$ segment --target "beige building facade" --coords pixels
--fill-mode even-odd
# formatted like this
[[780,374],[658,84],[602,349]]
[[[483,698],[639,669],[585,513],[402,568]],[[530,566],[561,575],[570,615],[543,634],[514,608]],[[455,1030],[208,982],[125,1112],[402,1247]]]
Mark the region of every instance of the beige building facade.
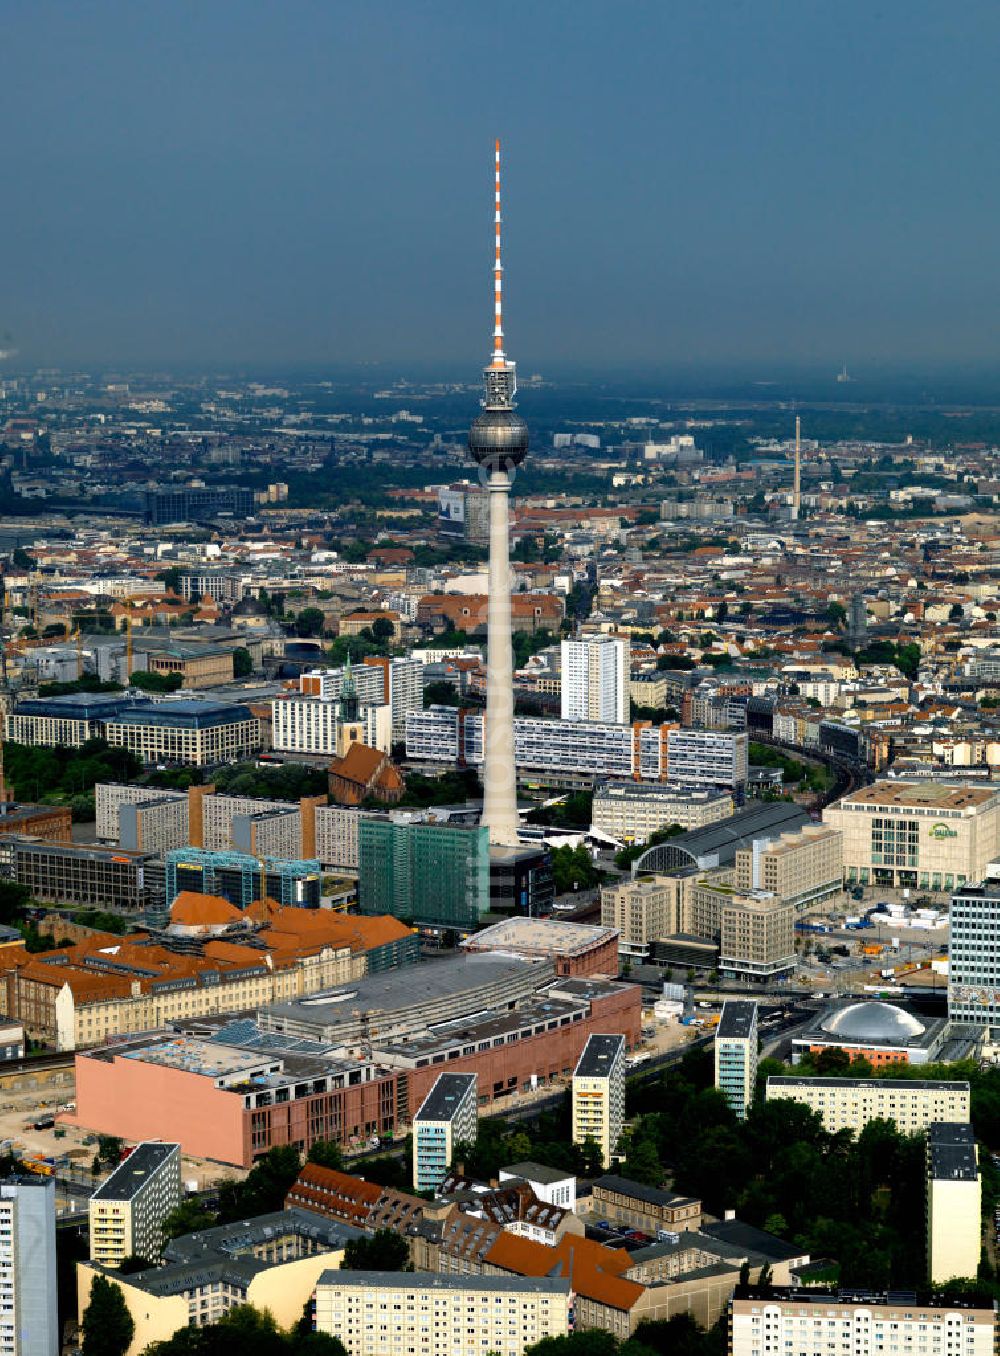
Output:
[[854,1356],[933,1356],[933,1352],[967,1356],[994,1356],[996,1313],[993,1305],[976,1305],[973,1301],[920,1302],[912,1295],[871,1293],[850,1298],[835,1291],[773,1288],[757,1292],[751,1287],[739,1287],[730,1305],[730,1356],[783,1356],[790,1350],[797,1356],[830,1356],[831,1351],[849,1352]]
[[941,1285],[959,1278],[975,1278],[978,1274],[982,1242],[982,1185],[977,1146],[971,1125],[935,1122],[928,1127],[926,1153],[927,1179],[927,1214],[928,1278],[933,1285]]
[[735,885],[742,891],[760,890],[767,891],[799,909],[815,904],[840,892],[843,878],[843,834],[836,828],[811,824],[769,841],[759,840],[749,848],[737,850],[735,860]]
[[315,1291],[315,1329],[341,1340],[350,1356],[483,1356],[484,1351],[503,1356],[521,1356],[525,1349],[547,1338],[563,1337],[569,1332],[570,1286],[567,1278],[487,1275],[465,1276],[424,1273],[359,1272],[328,1270],[321,1275]]
[[641,958],[648,956],[652,942],[679,931],[684,889],[683,878],[663,876],[638,879],[604,887],[601,893],[601,926],[618,929],[619,935],[619,951],[622,956]]
[[627,844],[644,844],[656,832],[677,824],[685,830],[696,829],[729,817],[735,811],[731,792],[705,788],[681,789],[662,783],[644,783],[622,779],[608,781],[597,786],[593,798],[592,821],[593,828]]
[[902,1134],[922,1133],[934,1122],[968,1124],[970,1117],[970,1087],[967,1081],[896,1080],[779,1076],[767,1078],[766,1100],[789,1099],[802,1102],[822,1117],[824,1128],[831,1134],[847,1128],[858,1134],[870,1120],[892,1119]]
[[608,1165],[617,1147],[624,1123],[625,1061],[625,1037],[620,1035],[595,1034],[589,1037],[572,1076],[572,1133],[574,1144],[583,1145],[590,1139],[600,1148],[604,1165]]
[[988,863],[1000,854],[1000,792],[987,786],[967,786],[929,781],[882,781],[854,792],[823,810],[823,823],[843,834],[844,884],[946,892],[984,877]]

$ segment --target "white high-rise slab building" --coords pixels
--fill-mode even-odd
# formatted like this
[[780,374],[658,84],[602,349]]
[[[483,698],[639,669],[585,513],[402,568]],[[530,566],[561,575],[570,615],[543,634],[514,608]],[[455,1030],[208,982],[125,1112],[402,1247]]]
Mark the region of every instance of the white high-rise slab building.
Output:
[[60,1337],[56,1303],[57,1287],[54,1179],[28,1175],[0,1180],[0,1356],[59,1356]]
[[570,640],[563,640],[561,647],[561,716],[563,720],[578,721],[590,720],[611,723],[626,723],[630,716],[629,669],[630,659],[629,639],[603,635],[592,635]]

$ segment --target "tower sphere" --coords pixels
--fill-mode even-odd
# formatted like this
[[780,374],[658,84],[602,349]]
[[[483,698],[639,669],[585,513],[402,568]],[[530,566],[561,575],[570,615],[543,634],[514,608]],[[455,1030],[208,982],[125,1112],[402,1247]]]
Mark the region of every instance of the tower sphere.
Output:
[[480,466],[492,471],[509,469],[521,465],[527,453],[529,444],[528,426],[525,421],[510,409],[485,409],[476,417],[471,426],[468,438],[468,449],[471,456]]

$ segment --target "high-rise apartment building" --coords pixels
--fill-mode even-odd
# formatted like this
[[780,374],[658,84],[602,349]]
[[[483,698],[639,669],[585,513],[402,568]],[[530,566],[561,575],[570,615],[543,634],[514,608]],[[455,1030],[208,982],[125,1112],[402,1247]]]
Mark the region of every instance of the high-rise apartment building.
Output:
[[971,1125],[967,1123],[934,1122],[928,1126],[926,1147],[928,1276],[932,1285],[941,1285],[959,1278],[975,1278],[978,1274],[982,1237],[982,1187],[976,1140]]
[[561,716],[564,721],[590,720],[613,723],[625,723],[630,719],[629,658],[629,639],[600,634],[565,640],[561,642]]
[[60,1337],[56,1299],[57,1281],[55,1219],[55,1184],[53,1179],[25,1175],[0,1180],[0,1356],[60,1356]]
[[116,1268],[127,1258],[140,1257],[151,1263],[160,1259],[163,1245],[162,1221],[181,1201],[181,1170],[180,1145],[176,1143],[142,1142],[130,1153],[92,1195],[89,1204],[90,1259],[107,1267]]
[[583,1145],[589,1138],[601,1151],[603,1165],[608,1166],[617,1147],[624,1121],[625,1055],[625,1038],[620,1035],[593,1034],[589,1038],[572,1075],[572,1132],[574,1144]]
[[754,1098],[758,1064],[758,1033],[757,1006],[756,1002],[731,1000],[724,1003],[720,1020],[715,1036],[715,1085],[724,1095],[729,1106],[740,1120],[744,1120]]
[[475,1139],[478,1125],[477,1096],[478,1079],[476,1073],[442,1073],[413,1117],[413,1184],[417,1191],[437,1191],[453,1162],[455,1146],[460,1143],[472,1143]]
[[951,899],[948,968],[948,1012],[950,1020],[990,1027],[1000,1025],[1000,950],[988,940],[1000,937],[1000,862],[989,863],[981,882],[960,887]]

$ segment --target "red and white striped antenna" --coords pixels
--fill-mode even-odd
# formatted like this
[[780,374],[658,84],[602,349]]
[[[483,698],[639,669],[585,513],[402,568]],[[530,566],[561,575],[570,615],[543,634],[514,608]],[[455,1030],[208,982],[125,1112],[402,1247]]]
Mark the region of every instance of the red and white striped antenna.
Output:
[[495,312],[493,351],[493,367],[502,367],[506,365],[503,343],[502,308],[501,220],[501,162],[500,139],[495,141],[495,245],[494,290]]

